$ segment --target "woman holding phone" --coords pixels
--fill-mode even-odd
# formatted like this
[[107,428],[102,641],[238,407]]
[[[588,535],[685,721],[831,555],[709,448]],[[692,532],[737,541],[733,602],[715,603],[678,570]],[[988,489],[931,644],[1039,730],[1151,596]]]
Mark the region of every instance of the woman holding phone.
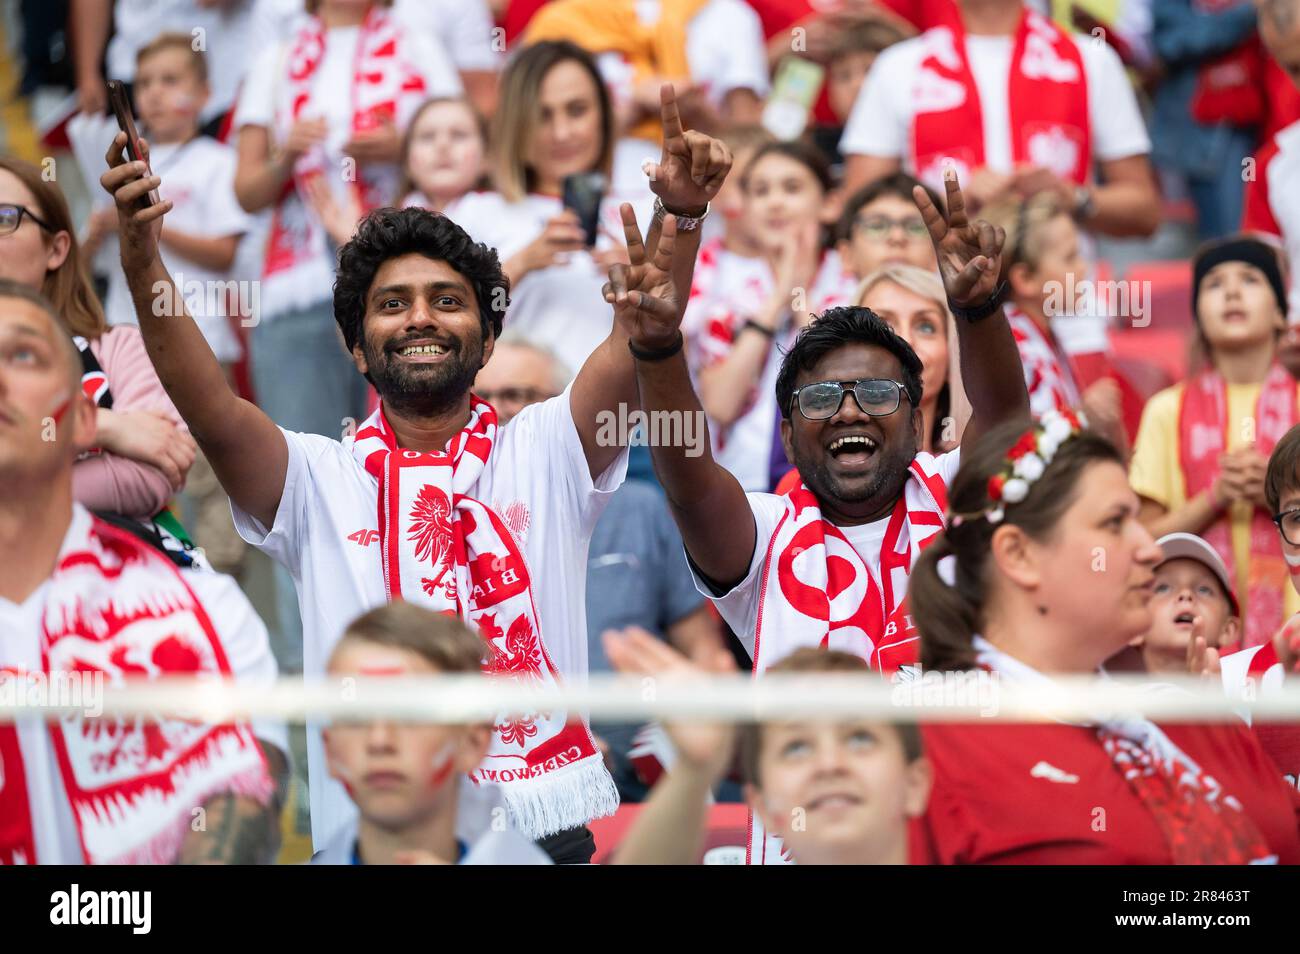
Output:
[[[547,41],[522,48],[513,58],[502,75],[499,104],[492,125],[494,191],[469,193],[445,211],[476,240],[496,249],[511,281],[511,302],[505,316],[506,326],[552,348],[566,366],[577,370],[610,330],[611,314],[601,292],[609,263],[624,252],[618,206],[631,201],[643,226],[648,223],[653,198],[648,188],[632,195],[605,195],[597,206],[595,199],[610,176],[614,138],[614,117],[609,95],[591,56],[571,42]],[[585,211],[598,221],[593,248],[581,223]],[[565,207],[566,181],[569,200],[577,209]]]

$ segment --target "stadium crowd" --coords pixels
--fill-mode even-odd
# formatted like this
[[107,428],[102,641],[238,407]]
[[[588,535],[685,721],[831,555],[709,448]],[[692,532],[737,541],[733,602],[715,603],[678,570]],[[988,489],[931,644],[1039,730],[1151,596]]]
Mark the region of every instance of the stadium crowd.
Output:
[[[461,673],[551,687],[610,670],[654,675],[876,673],[898,684],[932,672],[978,671],[1013,686],[1108,672],[1189,675],[1246,702],[1300,672],[1300,326],[1300,198],[1300,0],[88,0],[24,4],[0,77],[17,74],[18,109],[63,84],[67,104],[56,121],[15,120],[0,138],[0,679],[224,677],[239,683]],[[838,720],[731,725],[594,723],[580,711],[532,711],[461,726],[350,720],[210,725],[174,717],[0,722],[0,863],[696,863],[716,804],[746,804],[747,863],[1300,864],[1300,723],[1157,724],[1138,714],[1010,725]],[[638,801],[641,810],[598,846],[600,823]]]

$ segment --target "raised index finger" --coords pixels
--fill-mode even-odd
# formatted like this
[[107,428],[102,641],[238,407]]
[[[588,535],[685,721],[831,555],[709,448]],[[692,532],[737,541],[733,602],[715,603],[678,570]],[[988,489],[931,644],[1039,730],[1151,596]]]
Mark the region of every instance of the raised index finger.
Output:
[[624,227],[625,242],[629,253],[629,264],[634,265],[640,265],[645,263],[645,249],[642,237],[637,223],[634,208],[628,203],[623,203],[620,207],[620,213]]
[[674,86],[670,83],[663,83],[661,87],[661,117],[663,138],[665,142],[683,137],[683,129],[676,101]]
[[948,210],[948,226],[952,229],[963,229],[968,225],[964,205],[964,199],[959,185],[955,169],[950,167],[945,170],[944,177]]
[[936,244],[942,241],[947,233],[948,226],[941,211],[937,209],[926,190],[922,186],[918,185],[913,188],[913,198],[929,231],[932,241]]

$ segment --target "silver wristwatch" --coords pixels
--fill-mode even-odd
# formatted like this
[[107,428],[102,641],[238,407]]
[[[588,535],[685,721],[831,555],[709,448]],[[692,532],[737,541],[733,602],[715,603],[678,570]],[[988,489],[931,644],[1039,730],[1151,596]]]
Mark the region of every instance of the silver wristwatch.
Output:
[[711,207],[707,203],[704,212],[697,216],[689,216],[674,212],[666,208],[661,199],[656,196],[653,213],[653,219],[655,223],[661,223],[664,217],[671,212],[675,217],[677,231],[682,232],[696,231],[700,225],[708,216]]

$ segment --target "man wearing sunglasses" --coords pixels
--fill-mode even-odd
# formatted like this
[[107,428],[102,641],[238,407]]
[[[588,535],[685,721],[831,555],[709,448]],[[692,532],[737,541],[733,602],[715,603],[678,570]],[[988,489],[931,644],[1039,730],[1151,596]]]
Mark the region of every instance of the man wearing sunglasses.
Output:
[[[905,600],[909,572],[920,550],[944,525],[947,483],[957,470],[959,451],[938,457],[920,451],[920,358],[880,318],[864,307],[828,309],[802,332],[785,357],[776,384],[782,443],[803,481],[785,496],[749,493],[707,453],[690,457],[685,447],[655,446],[650,449],[701,592],[710,598],[751,655],[756,673],[802,646],[822,646],[858,654],[885,674],[917,661],[917,638]],[[921,187],[912,194],[927,226],[959,332],[962,372],[973,412],[962,441],[972,441],[1004,420],[1028,416],[1028,402],[1017,349],[1000,304],[1006,288],[998,282],[1004,233],[985,222],[968,223],[955,171],[946,174],[948,221]],[[699,413],[700,405],[680,354],[656,361],[653,352],[635,362],[644,412]],[[766,837],[753,819],[750,862],[769,863],[783,857],[778,840]]]
[[[783,444],[803,483],[786,496],[745,492],[708,454],[688,456],[684,447],[653,446],[654,465],[669,499],[701,590],[710,597],[750,652],[759,671],[800,645],[826,645],[854,652],[887,672],[915,660],[915,635],[904,601],[908,572],[921,545],[942,527],[947,480],[957,471],[958,453],[936,457],[920,452],[920,362],[912,349],[867,308],[829,309],[802,333],[784,360],[776,386]],[[1028,415],[1028,406],[1016,347],[1000,307],[999,264],[1005,234],[984,222],[968,224],[959,185],[951,172],[947,180],[948,222],[921,188],[913,196],[927,226],[959,328],[962,368],[973,411],[963,439],[972,441],[1002,420]],[[685,363],[676,355],[668,360],[637,360],[643,410],[699,413]]]

